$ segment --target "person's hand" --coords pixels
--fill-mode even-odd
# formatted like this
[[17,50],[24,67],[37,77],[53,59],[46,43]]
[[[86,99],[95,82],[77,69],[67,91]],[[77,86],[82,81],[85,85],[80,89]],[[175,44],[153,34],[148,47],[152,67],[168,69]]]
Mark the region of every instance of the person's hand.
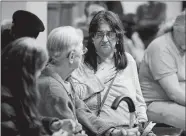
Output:
[[87,134],[83,134],[79,133],[74,136],[89,136]]
[[80,133],[75,134],[69,133],[68,132],[61,129],[59,131],[55,132],[54,132],[52,136],[89,136],[83,132],[85,131],[83,131]]
[[101,83],[105,84],[111,80],[111,78],[112,80],[116,73],[116,68],[114,67],[106,67],[105,65],[105,67],[98,69],[98,70],[95,75],[97,76],[97,77],[101,82]]
[[75,136],[73,134],[69,134],[68,132],[61,129],[57,131],[52,134],[52,136]]
[[152,131],[148,133],[147,136],[156,136],[156,133],[155,135]]
[[52,136],[88,136],[84,133],[86,132],[82,130],[82,125],[78,123],[75,123],[73,120],[69,119],[62,119],[64,120],[54,121],[56,122],[52,123],[51,128],[53,132],[54,132]]
[[69,133],[74,133],[76,130],[76,124],[73,120],[69,119],[62,119],[64,120],[59,120],[52,123],[50,127],[51,131],[55,132],[61,130],[61,129]]
[[140,136],[140,132],[139,132],[137,127],[135,128],[127,129],[121,128],[123,129],[115,129],[111,132],[111,136]]
[[[138,131],[138,127],[133,128],[124,130],[123,131],[124,133],[122,134],[126,133],[127,135],[128,136],[140,136],[140,132]],[[124,132],[125,131],[127,132]]]
[[111,136],[127,136],[125,135],[124,135],[122,130],[118,129],[114,129],[111,133]]
[[155,125],[156,123],[149,122],[145,121],[141,122],[138,123],[138,128],[140,129],[138,129],[141,134],[148,136],[155,136],[157,135],[153,133],[152,129]]
[[75,129],[74,133],[81,133],[82,131],[82,125],[80,123],[76,123]]
[[85,134],[85,131],[81,131],[81,133],[78,133],[74,135],[76,136],[87,136],[89,135]]

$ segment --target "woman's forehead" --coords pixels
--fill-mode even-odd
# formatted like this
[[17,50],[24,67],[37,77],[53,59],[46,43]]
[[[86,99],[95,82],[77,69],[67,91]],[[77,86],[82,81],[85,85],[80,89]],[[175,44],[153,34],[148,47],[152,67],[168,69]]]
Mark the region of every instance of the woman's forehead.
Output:
[[110,31],[111,29],[110,23],[109,25],[107,22],[103,22],[98,25],[98,30],[106,30]]

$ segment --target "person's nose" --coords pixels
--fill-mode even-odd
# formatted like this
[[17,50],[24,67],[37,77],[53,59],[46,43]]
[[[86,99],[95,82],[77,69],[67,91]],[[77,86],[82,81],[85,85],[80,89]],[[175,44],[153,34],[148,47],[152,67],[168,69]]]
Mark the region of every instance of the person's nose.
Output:
[[103,36],[103,37],[102,41],[105,42],[109,41],[108,40],[108,38],[106,34]]

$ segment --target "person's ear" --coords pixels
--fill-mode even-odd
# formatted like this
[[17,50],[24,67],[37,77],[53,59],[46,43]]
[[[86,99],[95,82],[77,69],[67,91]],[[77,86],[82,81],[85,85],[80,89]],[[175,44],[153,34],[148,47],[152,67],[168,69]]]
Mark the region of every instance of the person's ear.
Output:
[[68,57],[70,64],[73,64],[75,56],[75,51],[71,51],[69,54],[69,59]]

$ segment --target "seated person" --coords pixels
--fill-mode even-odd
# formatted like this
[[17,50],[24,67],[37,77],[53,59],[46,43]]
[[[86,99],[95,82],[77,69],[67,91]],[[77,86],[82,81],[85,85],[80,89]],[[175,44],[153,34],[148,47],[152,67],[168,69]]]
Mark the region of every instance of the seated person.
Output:
[[[76,88],[75,91],[79,96],[96,115],[103,119],[116,124],[117,127],[122,128],[127,128],[130,124],[130,119],[128,107],[126,103],[124,102],[119,105],[117,110],[112,110],[111,106],[117,96],[123,96],[130,97],[134,101],[136,109],[136,114],[135,121],[141,123],[147,122],[146,106],[141,90],[139,82],[136,64],[133,58],[129,53],[125,52],[124,45],[124,34],[122,24],[118,16],[114,13],[110,11],[100,11],[95,15],[90,24],[89,31],[88,46],[87,44],[88,52],[85,54],[84,61],[77,70],[74,71],[72,75],[72,82]],[[108,93],[108,88],[110,89]]]
[[[44,136],[52,135],[53,132],[57,132],[53,134],[58,134],[62,131],[66,130],[66,132],[71,132],[73,128],[73,120],[60,120],[56,118],[40,117],[40,116],[36,107],[36,103],[39,98],[37,87],[37,80],[48,59],[47,49],[42,46],[38,46],[35,39],[26,37],[23,38],[20,38],[12,42],[6,46],[2,53],[2,66],[1,99],[1,132],[2,136],[39,136],[46,135]],[[59,136],[65,136],[64,134]]]
[[86,52],[86,48],[83,48],[83,43],[82,45],[83,38],[77,29],[70,26],[64,26],[62,27],[56,28],[50,32],[47,43],[47,47],[49,54],[49,60],[47,65],[43,71],[39,79],[39,89],[41,97],[38,107],[41,115],[48,117],[56,117],[60,119],[71,119],[76,122],[76,130],[75,134],[79,134],[85,136],[85,134],[81,134],[82,130],[81,123],[90,133],[90,135],[108,135],[112,134],[112,136],[122,136],[126,135],[131,136],[136,136],[139,134],[137,128],[127,130],[121,129],[114,129],[115,125],[111,122],[108,122],[96,116],[91,112],[83,101],[79,99],[75,93],[74,86],[69,82],[71,78],[70,79],[71,74],[79,65],[82,60],[82,55]]
[[185,11],[178,15],[175,21],[171,30],[163,35],[155,39],[149,46],[146,51],[142,62],[140,66],[139,75],[140,84],[142,89],[142,92],[148,107],[147,114],[149,119],[158,123],[162,123],[170,125],[185,130],[185,109],[186,105],[185,98],[185,85],[186,81],[185,76],[185,65],[186,43],[185,39],[186,37],[186,32],[185,25],[186,15]]

